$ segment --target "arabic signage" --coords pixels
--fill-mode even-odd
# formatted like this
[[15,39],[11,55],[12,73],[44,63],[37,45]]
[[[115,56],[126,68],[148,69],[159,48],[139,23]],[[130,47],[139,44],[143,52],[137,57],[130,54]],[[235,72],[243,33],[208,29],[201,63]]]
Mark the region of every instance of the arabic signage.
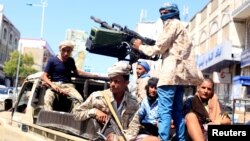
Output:
[[245,50],[244,50],[241,55],[241,68],[242,68],[246,67],[250,65],[250,48],[249,48]]
[[197,57],[197,64],[200,69],[203,70],[220,62],[224,60],[231,60],[232,46],[230,42],[228,41],[227,41],[220,44],[219,44],[211,50],[207,52],[207,53]]

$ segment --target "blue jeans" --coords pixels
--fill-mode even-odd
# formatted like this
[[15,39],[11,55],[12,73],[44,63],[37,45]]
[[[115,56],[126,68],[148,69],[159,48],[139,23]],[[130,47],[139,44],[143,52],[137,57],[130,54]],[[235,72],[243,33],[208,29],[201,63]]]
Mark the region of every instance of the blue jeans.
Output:
[[159,125],[158,123],[159,131],[159,135],[162,141],[168,141],[169,137],[171,121],[171,119],[173,119],[176,130],[176,136],[179,141],[185,141],[185,123],[183,113],[183,100],[184,90],[184,86],[178,85],[165,85],[158,87],[157,90],[159,98],[158,104],[159,120]]

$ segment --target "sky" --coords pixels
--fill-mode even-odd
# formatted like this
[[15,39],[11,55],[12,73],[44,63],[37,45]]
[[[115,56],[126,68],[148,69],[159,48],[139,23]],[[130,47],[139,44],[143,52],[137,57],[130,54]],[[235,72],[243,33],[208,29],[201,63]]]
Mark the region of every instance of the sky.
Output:
[[[174,0],[170,1],[160,0],[47,0],[47,7],[45,8],[44,21],[43,39],[47,41],[55,53],[58,53],[58,46],[59,42],[65,39],[65,34],[67,29],[75,29],[82,30],[89,33],[93,26],[98,27],[100,26],[89,18],[90,16],[94,16],[108,22],[109,24],[116,23],[134,30],[140,18],[141,9],[147,11],[146,20],[155,21],[159,18],[159,9],[164,2],[174,2],[179,6],[181,20],[185,20],[183,13],[184,6],[189,7],[187,20],[189,20],[207,4],[209,0]],[[41,0],[0,0],[0,4],[4,5],[4,14],[21,33],[21,38],[27,38],[40,39],[40,35],[42,14],[42,7],[36,6],[30,6],[26,4],[40,5]],[[118,59],[109,57],[87,53],[86,59],[84,63],[87,66],[91,66],[93,72],[100,73],[105,73],[107,69]]]

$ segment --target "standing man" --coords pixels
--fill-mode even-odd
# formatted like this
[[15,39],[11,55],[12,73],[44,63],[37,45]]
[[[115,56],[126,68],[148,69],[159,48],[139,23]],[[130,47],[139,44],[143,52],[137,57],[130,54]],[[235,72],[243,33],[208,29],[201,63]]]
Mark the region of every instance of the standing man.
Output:
[[159,10],[163,24],[163,31],[157,40],[155,45],[151,46],[147,45],[143,45],[141,40],[137,39],[133,42],[133,47],[138,50],[149,56],[161,55],[162,59],[162,65],[158,76],[159,80],[157,90],[159,98],[158,104],[159,118],[159,135],[162,141],[167,141],[169,137],[171,121],[172,117],[176,128],[176,135],[178,140],[185,140],[185,124],[183,115],[182,111],[183,105],[184,85],[198,85],[202,81],[203,77],[201,73],[197,68],[195,64],[194,55],[192,49],[192,45],[191,40],[188,35],[188,32],[185,27],[180,21],[179,14],[179,10],[176,4],[172,3],[164,3],[162,7]]
[[[128,128],[128,126],[139,107],[136,97],[130,94],[127,87],[129,83],[129,78],[131,66],[127,63],[121,61],[114,64],[108,71],[108,76],[110,79],[110,88],[106,90],[93,92],[79,107],[74,114],[76,119],[81,120],[86,120],[90,118],[94,118],[101,124],[105,124],[110,116],[114,119],[116,115],[118,117],[118,121],[116,121],[120,131],[123,132],[123,130]],[[107,139],[107,141],[117,141],[117,135],[112,127],[113,125],[109,123],[104,131],[104,135]],[[110,108],[108,103],[112,104],[112,109]],[[115,112],[115,115],[112,111],[113,108]],[[119,125],[120,122],[120,127]]]
[[51,57],[48,61],[47,66],[46,66],[42,75],[42,80],[51,87],[51,89],[47,89],[44,98],[44,109],[47,110],[53,110],[52,106],[57,94],[65,94],[73,98],[73,110],[77,105],[79,106],[83,101],[83,99],[79,92],[75,89],[74,85],[71,83],[71,79],[72,75],[77,76],[79,75],[84,76],[97,77],[97,75],[82,71],[77,69],[75,63],[74,59],[71,56],[72,50],[73,52],[74,45],[71,41],[65,40],[60,43],[59,46],[60,53],[58,55]]
[[150,69],[150,67],[146,61],[139,61],[137,62],[136,71],[137,75],[136,86],[136,96],[139,102],[141,102],[142,101],[145,96],[146,98],[147,93],[145,87],[146,86],[148,81],[150,77],[149,73]]

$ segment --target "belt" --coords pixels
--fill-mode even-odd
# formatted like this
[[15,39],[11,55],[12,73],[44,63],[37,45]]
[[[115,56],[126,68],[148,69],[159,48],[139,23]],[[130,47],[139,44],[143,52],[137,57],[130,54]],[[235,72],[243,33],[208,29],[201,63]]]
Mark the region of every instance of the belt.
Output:
[[58,84],[58,85],[70,83],[71,84],[70,82],[57,81],[53,81],[54,84]]

